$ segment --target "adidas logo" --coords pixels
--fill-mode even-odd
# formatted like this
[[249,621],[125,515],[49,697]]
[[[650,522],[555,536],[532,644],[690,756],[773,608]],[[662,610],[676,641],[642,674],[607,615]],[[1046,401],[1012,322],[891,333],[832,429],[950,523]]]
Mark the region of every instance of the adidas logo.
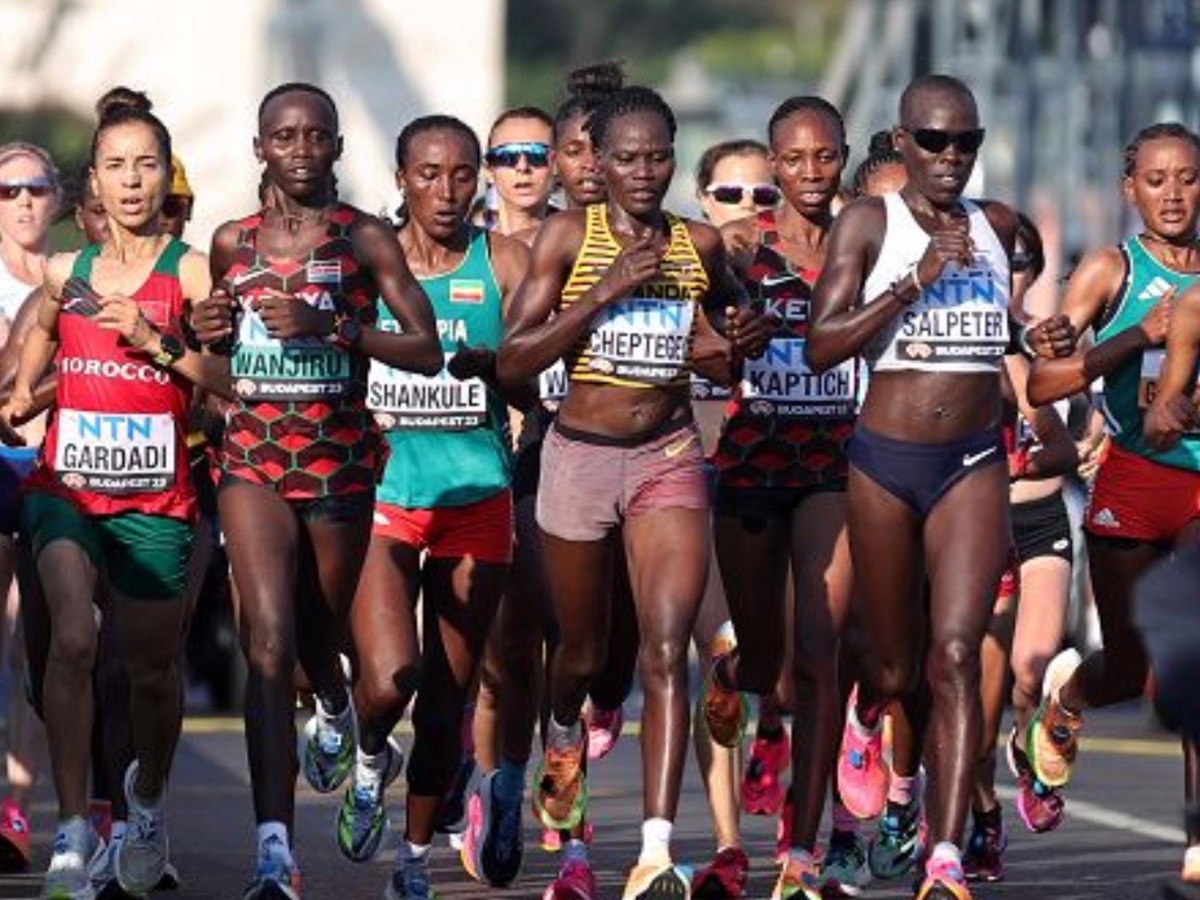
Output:
[[1172,286],[1166,279],[1161,276],[1155,276],[1138,296],[1137,300],[1155,300],[1163,296],[1170,290]]
[[1103,527],[1114,528],[1120,528],[1120,523],[1110,508],[1105,507],[1099,510],[1092,518],[1092,524]]

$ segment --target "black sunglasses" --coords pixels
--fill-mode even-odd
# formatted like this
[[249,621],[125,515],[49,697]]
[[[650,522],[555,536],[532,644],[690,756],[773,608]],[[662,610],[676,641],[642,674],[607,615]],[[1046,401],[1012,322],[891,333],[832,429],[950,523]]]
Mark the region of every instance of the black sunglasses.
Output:
[[960,153],[969,155],[977,152],[984,141],[985,129],[980,128],[957,132],[928,128],[919,128],[913,130],[905,129],[912,137],[917,146],[924,151],[934,154],[942,154],[952,143]]
[[759,184],[712,184],[705,188],[705,192],[711,196],[716,202],[726,205],[736,205],[742,203],[748,192],[754,205],[769,207],[778,205],[782,196],[781,190],[775,185],[764,183]]
[[536,168],[547,167],[549,160],[550,146],[542,142],[510,142],[495,146],[487,151],[484,158],[489,166],[512,168],[518,165],[523,156],[530,166]]
[[9,201],[14,200],[19,197],[22,191],[28,191],[33,198],[42,198],[54,193],[55,185],[53,181],[45,177],[27,180],[0,183],[0,200]]

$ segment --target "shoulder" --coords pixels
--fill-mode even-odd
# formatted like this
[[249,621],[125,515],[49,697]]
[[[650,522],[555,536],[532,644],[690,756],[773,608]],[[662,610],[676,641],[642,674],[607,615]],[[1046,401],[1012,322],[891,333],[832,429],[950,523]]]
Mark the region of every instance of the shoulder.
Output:
[[587,211],[583,209],[574,209],[561,212],[545,220],[540,227],[534,240],[535,255],[545,252],[575,252],[582,243],[587,229]]
[[352,239],[374,239],[380,236],[386,236],[394,241],[394,230],[391,224],[379,217],[365,212],[355,207],[343,204],[335,210],[334,215],[341,215],[347,218]]
[[1014,210],[1007,205],[998,201],[987,199],[980,199],[974,201],[986,218],[999,237],[1007,243],[1011,244],[1015,237],[1017,226],[1017,216]]
[[528,266],[530,255],[529,247],[514,236],[501,235],[494,232],[486,232],[489,254],[493,269],[501,283],[502,287],[514,288],[524,274]]
[[79,250],[54,254],[47,262],[44,282],[47,292],[51,297],[56,298],[61,297],[62,287],[68,279],[79,256]]
[[241,236],[247,226],[249,218],[230,220],[223,223],[214,231],[211,242],[212,253],[232,251],[236,247]]
[[193,248],[189,247],[181,258],[179,265],[179,277],[185,296],[195,299],[200,294],[207,295],[211,287],[211,280],[209,260],[208,255]]
[[848,242],[854,244],[881,244],[887,223],[887,208],[884,198],[872,196],[858,198],[843,206],[834,219],[831,234],[837,236],[843,243]]

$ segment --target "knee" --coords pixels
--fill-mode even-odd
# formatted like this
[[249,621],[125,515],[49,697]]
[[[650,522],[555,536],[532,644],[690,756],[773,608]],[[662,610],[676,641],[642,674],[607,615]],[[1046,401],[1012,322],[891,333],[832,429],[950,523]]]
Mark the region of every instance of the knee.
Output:
[[948,689],[957,692],[961,690],[977,689],[980,679],[980,656],[979,647],[971,642],[958,636],[952,636],[943,639],[931,648],[928,663],[928,676],[931,687],[935,692]]
[[360,716],[365,719],[372,719],[382,717],[407,703],[416,690],[418,677],[415,666],[410,665],[397,668],[378,669],[366,666],[360,674],[354,690],[355,703]]
[[90,672],[94,666],[98,649],[98,637],[94,622],[89,615],[87,621],[65,623],[57,623],[52,633],[50,648],[50,656],[57,665]]
[[589,682],[595,679],[603,670],[607,657],[607,648],[605,642],[598,640],[568,644],[564,642],[560,644],[554,657],[555,677],[561,675]]
[[275,629],[257,627],[248,629],[249,633],[243,638],[243,649],[250,671],[264,678],[272,679],[281,678],[291,679],[295,670],[296,652],[293,643]]
[[644,683],[663,684],[675,677],[679,676],[686,672],[687,658],[687,639],[665,638],[648,638],[642,642],[639,648],[639,670]]

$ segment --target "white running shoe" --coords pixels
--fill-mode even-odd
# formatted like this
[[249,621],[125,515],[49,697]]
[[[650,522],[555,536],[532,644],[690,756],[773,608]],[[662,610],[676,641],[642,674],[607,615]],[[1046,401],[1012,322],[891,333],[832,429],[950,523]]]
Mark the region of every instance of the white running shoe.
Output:
[[124,781],[124,789],[128,807],[128,825],[124,837],[119,843],[113,859],[115,875],[122,889],[131,894],[143,896],[158,886],[166,867],[169,854],[169,841],[165,825],[163,805],[166,789],[154,804],[147,804],[134,790],[139,763],[135,759],[127,769]]

